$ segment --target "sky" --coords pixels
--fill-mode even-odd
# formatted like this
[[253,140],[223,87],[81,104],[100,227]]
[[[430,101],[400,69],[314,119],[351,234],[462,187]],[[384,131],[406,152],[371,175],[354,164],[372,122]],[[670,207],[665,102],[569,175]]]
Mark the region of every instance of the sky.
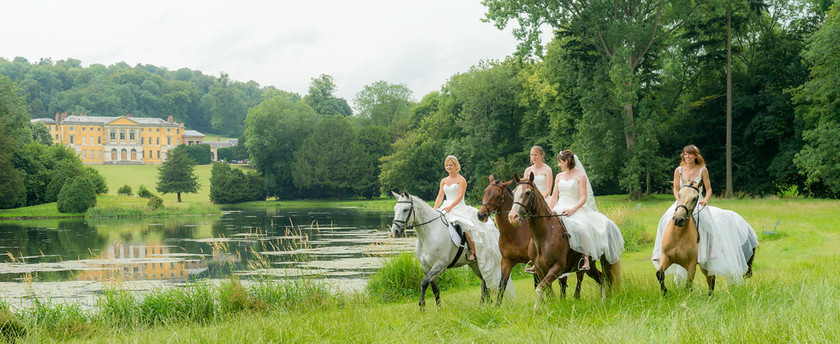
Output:
[[214,0],[76,1],[25,0],[3,4],[0,32],[4,32],[0,49],[0,56],[9,60],[21,55],[32,63],[46,57],[56,61],[70,58],[79,59],[84,67],[93,64],[111,65],[119,62],[149,64],[173,70],[187,68],[215,76],[226,72],[232,80],[245,82],[252,80],[260,84],[305,95],[312,78],[325,74],[332,75],[337,86],[336,96],[344,98],[352,105],[352,98],[365,86],[381,80],[394,84],[402,84],[411,89],[415,100],[439,89],[453,75],[465,72],[483,60],[501,60],[515,52],[517,43],[508,29],[500,30],[490,23],[481,22],[486,10],[479,0],[376,0],[218,1]]

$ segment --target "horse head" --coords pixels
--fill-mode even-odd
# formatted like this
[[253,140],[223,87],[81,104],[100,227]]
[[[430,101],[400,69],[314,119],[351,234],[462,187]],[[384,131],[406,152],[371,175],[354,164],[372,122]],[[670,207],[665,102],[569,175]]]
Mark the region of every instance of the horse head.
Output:
[[514,175],[514,180],[517,184],[513,192],[513,204],[508,217],[511,224],[518,227],[521,218],[527,217],[534,205],[533,204],[537,193],[535,185],[533,183],[534,177],[534,173],[530,172],[528,179],[520,179],[516,173]]
[[686,185],[681,186],[677,196],[679,196],[673,218],[674,225],[678,227],[683,227],[693,212],[697,204],[700,194],[700,188],[702,185],[702,180],[698,182],[693,181]]
[[394,238],[405,234],[405,230],[409,223],[416,220],[416,216],[414,216],[414,206],[412,198],[405,190],[402,194],[398,194],[392,191],[392,195],[397,199],[397,201],[394,207],[394,218],[391,227],[391,234]]
[[492,173],[489,177],[490,184],[485,188],[482,201],[482,205],[477,214],[478,220],[482,222],[486,222],[489,216],[494,213],[500,211],[504,203],[505,195],[508,191],[507,187],[512,183],[494,179]]

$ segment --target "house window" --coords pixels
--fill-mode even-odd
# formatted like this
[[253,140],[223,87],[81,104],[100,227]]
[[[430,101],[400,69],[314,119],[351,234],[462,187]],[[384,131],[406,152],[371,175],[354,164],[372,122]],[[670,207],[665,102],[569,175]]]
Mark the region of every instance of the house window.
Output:
[[83,150],[82,153],[82,158],[86,159],[87,157],[87,150]]
[[74,131],[74,127],[72,126],[70,126],[69,129],[70,131]]
[[123,129],[121,129],[119,135],[120,133],[120,141],[124,141],[125,139],[125,130]]
[[80,128],[82,129],[82,133],[83,132],[87,129],[84,127]]
[[171,128],[167,128],[167,132],[170,133],[171,133]]
[[156,128],[156,132],[160,132],[160,128]]
[[156,138],[156,144],[159,145],[160,145],[160,138],[158,138],[160,137]]
[[167,145],[171,145],[172,143],[172,137],[170,136],[171,137],[167,137]]
[[158,150],[157,153],[157,158],[160,159],[160,150]]
[[97,138],[97,144],[101,144],[101,136],[100,136],[98,137]]
[[97,131],[102,131],[102,128],[97,128]]
[[55,136],[55,140],[59,140],[59,136],[57,133]]
[[85,145],[86,143],[86,138],[87,137],[83,136],[83,140],[82,144]]
[[176,129],[176,134],[179,134],[180,133],[180,129]]
[[74,144],[74,135],[70,135],[69,138],[69,142],[70,144]]
[[135,141],[135,133],[132,129],[132,131],[130,131],[129,135],[129,139],[133,141],[134,139]]
[[144,145],[144,139],[145,138],[141,137],[141,143],[140,141],[141,145]]
[[111,132],[110,130],[110,140],[112,140],[112,141],[116,139],[115,134],[116,133],[112,130]]
[[143,151],[145,150],[141,151],[141,159],[145,159],[145,151]]

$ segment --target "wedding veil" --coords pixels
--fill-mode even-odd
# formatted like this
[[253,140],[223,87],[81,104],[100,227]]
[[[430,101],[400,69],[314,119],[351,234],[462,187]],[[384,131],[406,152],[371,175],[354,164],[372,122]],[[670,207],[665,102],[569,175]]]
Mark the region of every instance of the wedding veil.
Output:
[[594,195],[591,183],[586,172],[585,168],[578,158],[577,154],[574,154],[575,168],[580,170],[586,176],[587,197],[586,201],[584,205],[587,209],[594,211],[598,211],[595,201]]

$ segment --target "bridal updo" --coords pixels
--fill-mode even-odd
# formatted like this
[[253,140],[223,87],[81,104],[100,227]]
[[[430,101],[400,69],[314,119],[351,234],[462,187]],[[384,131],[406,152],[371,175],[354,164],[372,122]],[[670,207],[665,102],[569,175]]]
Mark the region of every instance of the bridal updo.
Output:
[[568,167],[569,169],[573,169],[575,167],[575,163],[574,154],[571,150],[563,150],[557,155],[558,165],[559,167],[559,163],[562,159],[562,161],[566,161],[568,163]]

